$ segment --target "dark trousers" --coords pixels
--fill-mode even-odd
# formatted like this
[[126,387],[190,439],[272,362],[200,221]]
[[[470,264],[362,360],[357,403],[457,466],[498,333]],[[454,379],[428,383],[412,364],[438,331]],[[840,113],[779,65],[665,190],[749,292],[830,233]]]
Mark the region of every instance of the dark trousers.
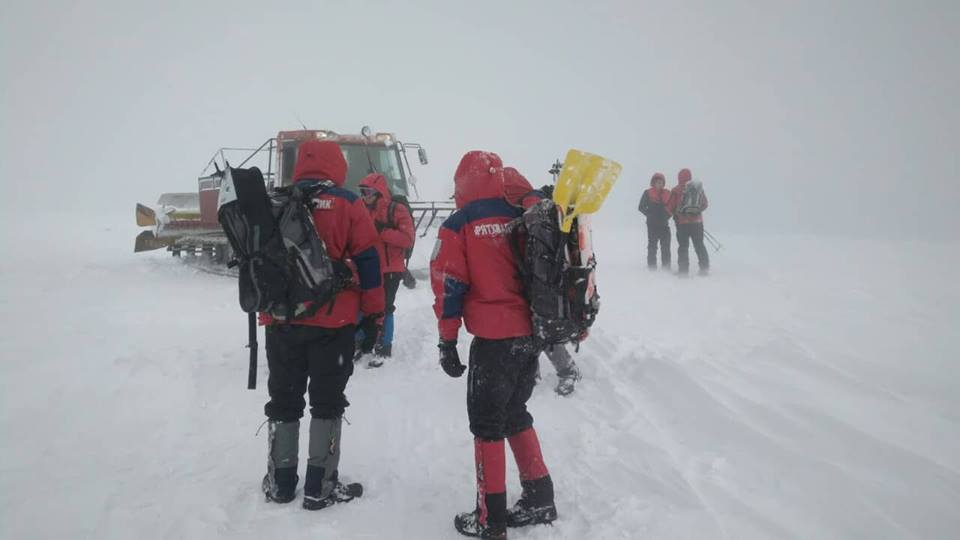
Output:
[[379,346],[392,346],[395,322],[394,316],[396,295],[400,284],[402,280],[403,273],[386,273],[384,277],[385,303],[385,317],[383,323],[383,327],[379,339]]
[[265,406],[265,414],[270,420],[293,421],[302,417],[306,405],[304,394],[308,392],[312,417],[330,419],[341,417],[349,404],[344,394],[345,387],[353,372],[354,336],[355,326],[349,325],[341,328],[331,329],[303,325],[286,324],[266,326],[266,348],[269,371],[268,388],[270,400]]
[[648,237],[647,256],[648,267],[657,268],[657,250],[659,245],[663,267],[669,268],[671,261],[670,231],[669,224],[655,224],[647,222]]
[[384,274],[384,277],[383,283],[385,295],[385,313],[388,314],[394,313],[396,296],[401,282],[403,274],[398,272]]
[[533,419],[525,406],[535,387],[540,349],[535,347],[531,338],[516,338],[493,340],[476,337],[471,343],[469,361],[467,404],[470,429],[474,436],[487,441],[494,441],[506,438],[532,427]]
[[704,244],[704,227],[702,222],[700,223],[677,224],[678,258],[678,269],[680,273],[687,273],[689,270],[689,245],[692,240],[697,256],[700,270],[708,270],[710,265],[708,252]]

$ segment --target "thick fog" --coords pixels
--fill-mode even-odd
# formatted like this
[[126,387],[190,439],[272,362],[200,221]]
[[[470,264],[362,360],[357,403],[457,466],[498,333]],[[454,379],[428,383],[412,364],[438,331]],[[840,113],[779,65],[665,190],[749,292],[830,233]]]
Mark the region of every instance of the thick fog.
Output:
[[[554,495],[559,518],[553,525],[509,533],[511,538],[782,538],[953,539],[960,528],[960,226],[960,0],[424,1],[0,0],[0,530],[0,538],[452,538],[454,513],[474,508],[475,451],[464,401],[495,409],[475,376],[520,361],[496,377],[521,372],[509,404],[526,395],[543,451],[529,460],[549,469]],[[218,147],[258,145],[299,126],[356,134],[364,124],[426,147],[431,163],[414,166],[422,199],[448,199],[457,162],[468,149],[493,150],[538,185],[551,181],[547,169],[571,146],[621,161],[624,173],[593,225],[600,310],[585,342],[569,347],[577,371],[540,363],[536,387],[519,383],[531,371],[526,337],[517,338],[506,362],[468,344],[473,322],[459,334],[459,353],[472,374],[453,380],[438,365],[436,311],[458,303],[436,299],[428,282],[433,230],[423,231],[408,265],[419,285],[399,288],[390,357],[377,370],[362,356],[351,373],[338,479],[365,485],[363,500],[314,513],[267,503],[259,486],[277,463],[276,424],[265,428],[261,411],[282,363],[300,359],[287,340],[324,334],[273,329],[259,333],[258,389],[250,392],[247,316],[239,309],[237,281],[208,253],[176,258],[163,250],[134,254],[135,202],[154,204],[162,192],[197,192],[197,177]],[[679,241],[672,264],[648,265],[646,228],[636,206],[654,171],[662,171],[671,187],[684,166],[703,182],[710,201],[704,225],[724,246],[695,256],[694,274],[683,273]],[[502,273],[462,298],[466,319],[499,318],[495,336],[524,334],[516,286]],[[511,453],[506,453],[506,502],[512,506],[523,493]],[[305,486],[309,419],[302,419],[298,470]],[[497,265],[474,261],[470,247],[467,282]],[[493,470],[480,489],[494,496]],[[363,304],[375,312],[377,290]]]
[[133,217],[134,202],[153,203],[162,191],[192,191],[203,165],[220,146],[256,146],[280,130],[306,126],[354,133],[364,124],[426,146],[432,163],[417,170],[424,197],[447,197],[456,160],[468,149],[495,150],[537,184],[549,181],[548,166],[572,146],[620,160],[625,172],[605,212],[613,219],[639,219],[635,206],[653,171],[663,171],[674,185],[677,169],[689,166],[711,196],[707,227],[725,231],[801,232],[869,236],[957,238],[954,209],[960,202],[960,109],[955,101],[960,93],[960,2],[761,2],[711,1],[675,2],[230,2],[219,5],[191,2],[4,2],[0,8],[3,214],[18,216],[41,209]]

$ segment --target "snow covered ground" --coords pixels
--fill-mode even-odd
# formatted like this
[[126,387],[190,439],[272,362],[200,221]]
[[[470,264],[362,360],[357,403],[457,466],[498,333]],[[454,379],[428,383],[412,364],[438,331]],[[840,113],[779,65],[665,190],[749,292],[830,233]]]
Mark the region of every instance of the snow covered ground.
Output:
[[[741,538],[953,538],[960,526],[960,409],[958,244],[924,244],[809,237],[721,236],[726,250],[714,256],[713,276],[683,280],[643,268],[645,233],[639,223],[633,231],[596,226],[603,305],[598,327],[576,358],[585,376],[574,395],[562,399],[551,391],[556,379],[548,362],[530,404],[556,486],[560,518],[554,526],[511,531],[512,539]],[[236,305],[234,280],[199,272],[162,253],[134,255],[131,215],[86,218],[75,226],[24,230],[4,225],[0,298],[0,538],[456,538],[451,517],[473,505],[472,446],[465,415],[465,379],[448,379],[436,365],[436,334],[427,286],[400,291],[396,357],[380,370],[359,369],[350,384],[341,469],[346,479],[363,481],[368,492],[357,502],[314,513],[265,503],[258,489],[265,467],[265,433],[259,433],[267,372],[261,360],[260,389],[246,391],[245,318]],[[509,464],[508,501],[519,495],[515,469]]]

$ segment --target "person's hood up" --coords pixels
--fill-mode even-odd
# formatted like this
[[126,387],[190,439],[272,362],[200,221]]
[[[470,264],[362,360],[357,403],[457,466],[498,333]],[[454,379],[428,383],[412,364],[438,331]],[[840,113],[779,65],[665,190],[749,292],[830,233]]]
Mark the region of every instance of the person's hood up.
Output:
[[329,141],[310,140],[300,144],[293,176],[294,182],[304,179],[331,180],[338,186],[342,186],[345,182],[347,171],[347,164],[340,148],[335,142]]
[[361,187],[371,188],[377,191],[381,196],[381,200],[389,202],[392,198],[384,175],[379,173],[371,173],[362,179],[359,185]]
[[512,205],[517,206],[521,206],[523,197],[533,191],[533,188],[526,178],[513,167],[505,167],[503,171],[503,190],[505,200]]
[[684,168],[679,171],[678,176],[678,182],[680,186],[684,186],[686,183],[690,182],[692,178],[692,174],[690,170],[686,168]]
[[503,197],[503,166],[501,158],[495,153],[475,150],[466,153],[461,160],[454,175],[455,186],[454,197],[457,208],[461,208],[471,202],[480,199]]
[[654,185],[657,180],[661,180],[664,181],[664,187],[666,184],[665,176],[661,173],[659,172],[655,172],[651,178],[650,182],[650,186],[654,188]]

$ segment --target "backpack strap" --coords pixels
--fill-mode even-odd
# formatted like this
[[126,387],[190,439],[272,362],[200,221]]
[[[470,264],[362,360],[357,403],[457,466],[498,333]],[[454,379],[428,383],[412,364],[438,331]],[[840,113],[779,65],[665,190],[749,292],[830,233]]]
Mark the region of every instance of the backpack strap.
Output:
[[388,206],[387,215],[387,224],[389,228],[396,228],[395,217],[395,213],[398,202],[392,198]]
[[523,217],[521,215],[507,223],[505,227],[507,231],[510,246],[517,272],[525,289],[529,274],[523,262],[523,255],[520,246],[520,235],[526,233],[526,227],[523,221]]

